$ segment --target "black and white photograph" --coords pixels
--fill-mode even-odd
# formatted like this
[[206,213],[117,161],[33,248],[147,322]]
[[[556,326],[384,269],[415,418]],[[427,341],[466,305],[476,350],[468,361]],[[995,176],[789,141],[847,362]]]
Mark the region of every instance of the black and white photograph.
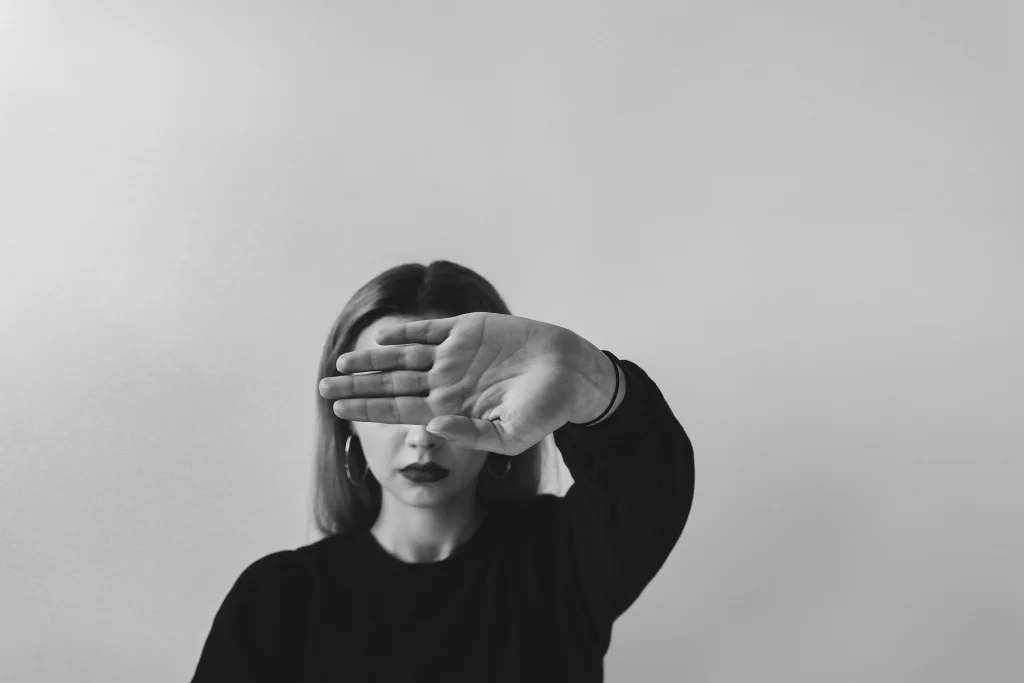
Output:
[[35,683],[1011,683],[1024,680],[1024,2],[998,1],[465,2],[0,0],[0,681]]

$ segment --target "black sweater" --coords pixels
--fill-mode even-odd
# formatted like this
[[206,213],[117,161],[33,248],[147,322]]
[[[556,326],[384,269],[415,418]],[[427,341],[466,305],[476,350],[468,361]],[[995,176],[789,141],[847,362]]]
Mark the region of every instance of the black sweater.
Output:
[[621,360],[628,387],[620,407],[600,424],[588,427],[566,423],[553,436],[574,482],[563,497],[547,494],[491,511],[474,534],[443,561],[407,564],[386,552],[369,531],[335,535],[296,549],[274,552],[253,562],[238,577],[214,617],[192,683],[253,682],[318,683],[444,681],[603,681],[603,658],[609,646],[612,626],[660,569],[679,538],[690,511],[694,488],[694,463],[691,442],[655,384],[634,362]]

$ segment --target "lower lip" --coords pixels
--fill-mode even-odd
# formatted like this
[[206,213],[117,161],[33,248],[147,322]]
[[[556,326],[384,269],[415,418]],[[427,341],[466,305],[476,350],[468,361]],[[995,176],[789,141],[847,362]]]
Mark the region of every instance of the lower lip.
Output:
[[448,476],[448,472],[432,472],[412,470],[401,471],[402,475],[409,480],[416,483],[433,483],[442,480]]

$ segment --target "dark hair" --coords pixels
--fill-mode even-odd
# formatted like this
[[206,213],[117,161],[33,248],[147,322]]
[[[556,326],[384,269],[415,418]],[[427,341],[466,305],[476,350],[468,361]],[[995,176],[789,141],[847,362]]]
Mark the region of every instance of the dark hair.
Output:
[[[356,291],[332,325],[322,352],[315,385],[324,377],[339,376],[335,363],[341,354],[352,350],[361,332],[379,318],[391,315],[431,318],[452,317],[472,312],[511,314],[503,299],[492,285],[473,270],[449,261],[439,260],[425,266],[415,263],[400,265],[381,273]],[[325,537],[368,528],[375,522],[381,506],[381,486],[365,467],[365,460],[356,438],[351,441],[350,466],[354,472],[367,472],[361,486],[354,486],[345,474],[344,451],[346,439],[353,433],[350,422],[339,418],[333,411],[333,400],[322,398],[315,387],[317,415],[314,488],[314,525]],[[506,476],[498,480],[482,470],[477,482],[478,497],[485,506],[520,500],[539,494],[543,441],[508,459],[511,466]],[[506,455],[489,454],[487,466],[503,472]]]

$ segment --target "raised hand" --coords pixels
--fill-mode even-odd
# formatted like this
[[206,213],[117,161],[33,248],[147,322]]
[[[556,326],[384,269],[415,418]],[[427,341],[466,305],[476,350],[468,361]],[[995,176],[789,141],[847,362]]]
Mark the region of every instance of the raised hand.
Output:
[[[566,328],[522,317],[492,313],[476,312],[448,318],[404,323],[378,331],[373,341],[381,347],[341,354],[336,365],[342,376],[321,379],[320,395],[334,400],[334,413],[346,420],[401,424],[420,424],[463,447],[508,455],[519,454],[576,416],[590,414],[593,407],[609,400],[601,395],[614,379],[614,365],[596,346]],[[371,371],[377,374],[351,375]]]

